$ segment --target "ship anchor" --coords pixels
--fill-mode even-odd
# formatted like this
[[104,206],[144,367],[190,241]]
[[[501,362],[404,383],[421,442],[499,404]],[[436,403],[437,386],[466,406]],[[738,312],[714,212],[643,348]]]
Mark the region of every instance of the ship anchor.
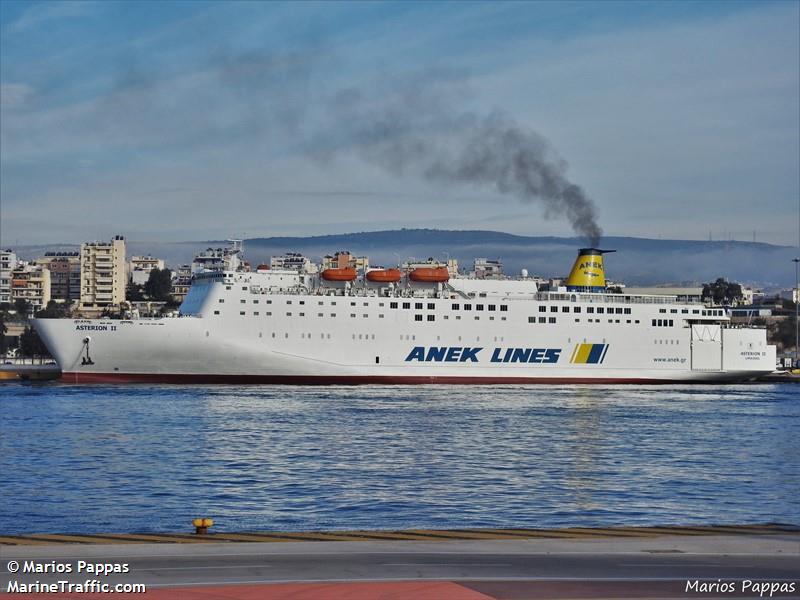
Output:
[[93,365],[94,363],[90,356],[89,351],[89,345],[91,338],[87,336],[83,339],[83,343],[85,351],[85,356],[82,357],[81,365]]

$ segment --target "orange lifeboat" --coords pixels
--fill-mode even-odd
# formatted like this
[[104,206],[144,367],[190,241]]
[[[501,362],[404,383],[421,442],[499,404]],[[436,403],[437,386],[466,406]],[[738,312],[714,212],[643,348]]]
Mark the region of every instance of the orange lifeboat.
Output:
[[449,280],[449,273],[446,267],[437,267],[433,268],[429,267],[416,268],[410,272],[409,276],[412,281],[419,282],[433,283],[445,282]]
[[321,277],[325,280],[330,281],[352,281],[356,279],[357,273],[355,269],[351,267],[346,267],[342,268],[330,268],[325,270],[321,273]]
[[401,281],[401,273],[399,269],[393,268],[391,269],[375,269],[367,272],[366,277],[369,281],[374,282],[388,283]]

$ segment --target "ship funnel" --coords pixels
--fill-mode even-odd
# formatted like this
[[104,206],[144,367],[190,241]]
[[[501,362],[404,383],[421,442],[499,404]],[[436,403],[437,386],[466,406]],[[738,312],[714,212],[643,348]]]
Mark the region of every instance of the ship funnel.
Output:
[[591,292],[604,292],[606,288],[603,259],[603,254],[611,252],[615,252],[615,250],[602,250],[595,248],[581,248],[566,283],[568,291]]

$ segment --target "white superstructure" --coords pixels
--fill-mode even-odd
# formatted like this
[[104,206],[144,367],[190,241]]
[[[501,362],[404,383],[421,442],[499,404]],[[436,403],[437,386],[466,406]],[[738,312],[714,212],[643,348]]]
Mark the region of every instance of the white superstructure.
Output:
[[365,276],[346,281],[327,281],[324,274],[290,270],[269,270],[261,272],[199,272],[176,318],[129,320],[37,320],[34,324],[61,367],[66,381],[263,382],[303,384],[328,383],[511,383],[732,381],[749,379],[775,370],[775,346],[768,346],[764,329],[732,327],[723,309],[677,301],[673,296],[644,296],[587,291],[540,291],[532,279],[450,278],[446,281],[414,281],[408,272],[395,282],[372,282]]

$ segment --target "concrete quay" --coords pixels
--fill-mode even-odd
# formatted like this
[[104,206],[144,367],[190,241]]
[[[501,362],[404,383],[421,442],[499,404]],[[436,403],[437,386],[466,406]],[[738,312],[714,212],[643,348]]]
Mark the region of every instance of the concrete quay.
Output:
[[[800,590],[800,531],[795,527],[747,526],[740,528],[698,528],[702,533],[663,532],[656,528],[621,528],[605,530],[541,530],[542,537],[493,538],[488,530],[486,539],[448,537],[441,531],[426,540],[381,539],[356,541],[306,541],[301,536],[338,535],[334,533],[284,534],[296,538],[242,542],[195,535],[194,542],[181,543],[104,539],[98,543],[76,541],[49,543],[41,536],[30,545],[12,545],[8,536],[0,538],[0,584],[4,593],[12,580],[18,583],[99,580],[110,583],[143,583],[148,587],[145,594],[115,594],[115,597],[174,599],[320,599],[462,600],[566,598],[799,598]],[[129,572],[98,575],[77,571],[79,563],[127,565]],[[72,574],[22,572],[26,564],[72,565]],[[23,597],[101,598],[106,594],[27,594]],[[217,534],[226,539],[249,534]],[[556,532],[573,531],[575,535],[556,536]]]

